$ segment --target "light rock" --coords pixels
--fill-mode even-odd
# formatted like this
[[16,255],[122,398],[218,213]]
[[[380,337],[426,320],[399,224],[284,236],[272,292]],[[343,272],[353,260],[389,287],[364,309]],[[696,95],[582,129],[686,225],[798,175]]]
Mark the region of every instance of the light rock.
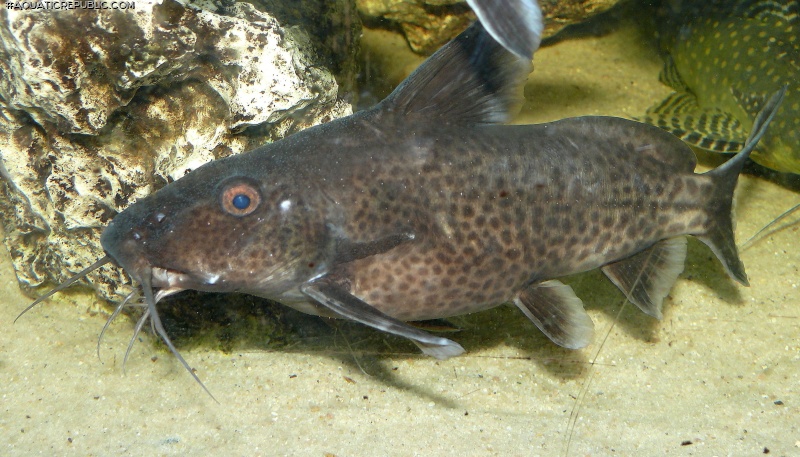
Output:
[[[134,9],[49,11],[3,10],[0,15],[0,172],[3,178],[0,208],[8,245],[21,285],[33,287],[45,282],[59,282],[103,256],[98,237],[109,220],[129,204],[208,161],[244,151],[303,128],[351,113],[351,106],[342,100],[339,87],[352,87],[355,76],[355,45],[360,28],[351,0],[326,1],[326,8],[319,8],[320,0],[297,1],[288,14],[285,7],[277,14],[267,13],[270,2],[251,3],[180,3],[174,0],[152,1],[136,0]],[[125,275],[111,265],[91,275],[89,281],[103,297],[115,300],[131,288]],[[323,24],[335,38],[318,37],[298,24]],[[346,50],[326,48],[331,44],[352,47]],[[334,55],[344,55],[343,60],[332,61]]]

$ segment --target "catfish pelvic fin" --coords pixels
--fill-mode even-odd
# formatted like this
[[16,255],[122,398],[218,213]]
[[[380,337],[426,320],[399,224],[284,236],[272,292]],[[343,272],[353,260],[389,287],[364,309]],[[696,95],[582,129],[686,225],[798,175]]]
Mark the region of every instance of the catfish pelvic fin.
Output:
[[699,239],[709,246],[730,276],[745,286],[749,284],[743,265],[738,255],[733,232],[732,205],[733,192],[744,163],[765,133],[768,126],[778,109],[787,90],[785,85],[769,99],[764,108],[756,118],[750,134],[743,149],[732,158],[722,165],[706,173],[710,177],[714,180],[713,194],[709,208],[705,232],[697,235]]
[[594,330],[593,322],[584,309],[582,302],[575,294],[571,287],[556,280],[549,280],[526,288],[513,300],[514,304],[553,342],[563,347],[571,349],[577,349],[585,347],[592,341]]
[[405,123],[411,119],[425,123],[437,122],[466,125],[504,123],[509,119],[509,111],[518,99],[518,88],[531,70],[530,59],[522,59],[505,49],[490,36],[480,22],[476,22],[430,57],[385,99],[373,109],[379,112],[388,112],[402,116]]
[[658,319],[662,317],[662,302],[684,268],[687,249],[686,237],[678,237],[661,241],[649,248],[630,257],[617,262],[606,265],[601,268],[604,274],[625,294],[629,301],[635,304],[645,313]]

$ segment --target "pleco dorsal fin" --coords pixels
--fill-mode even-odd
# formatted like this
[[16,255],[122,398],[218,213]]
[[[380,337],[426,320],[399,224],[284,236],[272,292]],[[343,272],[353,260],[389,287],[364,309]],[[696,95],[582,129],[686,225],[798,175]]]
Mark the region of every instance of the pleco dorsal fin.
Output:
[[571,349],[578,349],[587,346],[593,338],[594,328],[593,322],[584,309],[582,302],[575,294],[571,287],[556,280],[550,280],[529,287],[523,290],[513,301],[518,308],[550,339],[555,343],[563,347]]
[[662,302],[683,270],[687,250],[685,237],[678,237],[659,242],[647,249],[628,258],[602,267],[603,272],[626,296],[628,300],[636,305],[645,313],[658,319],[662,317]]
[[505,49],[490,36],[480,23],[476,22],[430,57],[405,80],[384,100],[376,106],[375,110],[389,112],[402,116],[405,122],[412,118],[425,123],[438,122],[457,124],[478,124],[505,123],[509,118],[509,110],[518,98],[517,89],[531,69],[530,59],[522,59]]
[[493,38],[505,48],[523,59],[531,60],[534,53],[540,45],[543,28],[542,14],[536,1],[532,0],[467,0],[467,2],[475,12],[483,26]]

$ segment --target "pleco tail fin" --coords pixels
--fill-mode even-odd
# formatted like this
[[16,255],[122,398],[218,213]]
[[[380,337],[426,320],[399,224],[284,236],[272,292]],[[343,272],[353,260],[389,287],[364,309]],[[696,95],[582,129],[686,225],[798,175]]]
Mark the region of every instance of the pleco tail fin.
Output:
[[786,90],[786,85],[772,96],[763,109],[756,118],[752,129],[743,149],[727,162],[706,174],[714,180],[714,190],[709,211],[709,221],[705,233],[697,237],[708,245],[723,265],[730,276],[745,286],[749,284],[743,265],[739,258],[734,238],[733,229],[732,201],[739,174],[748,157],[765,133],[768,125],[774,116],[784,97]]

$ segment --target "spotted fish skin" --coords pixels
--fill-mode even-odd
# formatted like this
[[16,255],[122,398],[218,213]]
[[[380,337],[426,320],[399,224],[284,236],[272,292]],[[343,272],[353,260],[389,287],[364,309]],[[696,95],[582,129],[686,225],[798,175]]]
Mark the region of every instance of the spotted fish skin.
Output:
[[[659,318],[663,299],[682,270],[686,251],[684,235],[695,235],[711,247],[733,279],[748,283],[732,237],[731,199],[740,169],[764,130],[779,100],[769,103],[744,151],[722,166],[703,175],[694,174],[695,158],[688,146],[666,131],[639,122],[607,117],[581,117],[528,127],[503,125],[517,85],[529,72],[529,62],[503,49],[477,23],[430,58],[381,103],[369,110],[310,129],[246,154],[212,162],[129,207],[113,219],[100,238],[106,253],[143,286],[151,318],[157,319],[155,303],[161,297],[186,289],[220,292],[240,291],[272,299],[312,314],[350,319],[412,340],[428,355],[444,359],[464,352],[459,344],[410,325],[404,321],[433,319],[483,310],[511,301],[557,344],[575,349],[591,342],[593,324],[572,289],[556,278],[599,267],[641,310]],[[159,322],[155,326],[168,342]]]
[[[348,166],[348,188],[328,191],[342,201],[352,200],[357,209],[348,215],[344,230],[348,238],[367,241],[379,233],[414,233],[414,240],[382,253],[339,266],[335,274],[347,277],[353,293],[377,308],[402,320],[417,320],[465,314],[506,302],[528,285],[599,267],[641,251],[664,239],[706,232],[708,206],[717,199],[712,177],[693,175],[694,157],[678,140],[653,128],[613,118],[587,117],[534,126],[480,126],[469,130],[440,128],[428,131],[417,130],[417,137],[382,152],[377,165],[359,163],[357,155]],[[667,164],[657,156],[679,156],[681,163]],[[377,192],[374,186],[376,178],[383,185]],[[638,151],[652,147],[649,155]],[[417,152],[410,159],[408,150]]]
[[670,131],[695,146],[716,152],[736,152],[742,148],[756,115],[775,91],[787,85],[785,100],[778,112],[771,128],[752,157],[756,162],[779,171],[800,173],[800,3],[795,0],[714,0],[706,2],[667,3],[680,6],[674,10],[664,8],[668,13],[659,26],[660,40],[666,55],[666,63],[661,79],[677,91],[649,110],[644,120]]

